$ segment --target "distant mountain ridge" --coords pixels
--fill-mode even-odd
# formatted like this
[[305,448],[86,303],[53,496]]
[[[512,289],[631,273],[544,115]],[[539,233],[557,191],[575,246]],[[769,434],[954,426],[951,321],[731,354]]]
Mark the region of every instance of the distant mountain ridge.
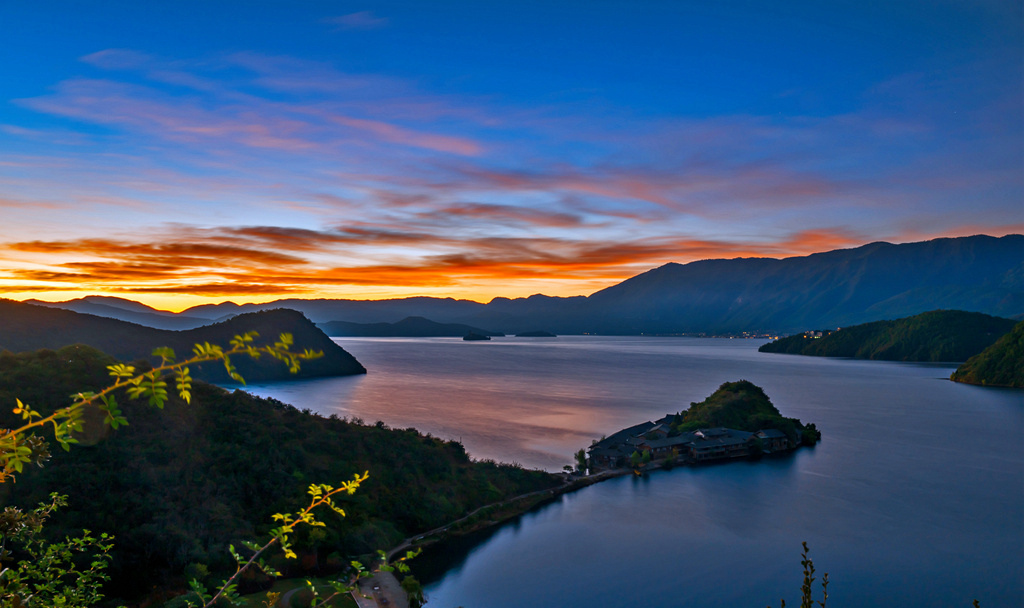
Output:
[[[143,326],[109,318],[0,299],[0,350],[6,349],[17,353],[47,348],[53,350],[73,344],[87,344],[121,360],[151,359],[150,354],[154,348],[164,346],[172,347],[180,358],[190,354],[195,343],[208,342],[226,347],[233,336],[251,331],[258,331],[262,341],[274,341],[282,333],[292,333],[297,350],[310,349],[324,351],[324,357],[304,362],[298,374],[292,375],[281,362],[265,357],[255,361],[246,356],[232,359],[240,374],[249,382],[283,380],[294,378],[349,375],[366,373],[365,368],[350,354],[332,341],[299,312],[281,309],[239,315],[227,321],[185,331],[172,331]],[[230,381],[221,363],[211,362],[195,367],[192,376],[212,382],[224,383]]]
[[536,295],[525,298],[496,298],[486,304],[474,301],[423,297],[370,301],[366,300],[290,299],[261,304],[223,304],[198,306],[182,312],[185,316],[207,318],[282,307],[301,311],[314,322],[391,323],[415,315],[440,323],[458,323],[513,334],[542,327],[558,334],[665,334],[698,333],[716,334],[758,331],[793,333],[812,327],[838,327],[909,316],[936,309],[965,310],[1009,318],[1024,318],[1024,235],[998,237],[980,235],[901,244],[878,242],[858,247],[783,259],[749,258],[705,260],[684,264],[668,263],[588,296],[560,297]]
[[805,332],[764,344],[759,348],[760,352],[894,361],[955,362],[965,361],[993,344],[1016,325],[1015,321],[979,313],[939,310],[891,321],[879,321],[846,327],[834,332],[822,331]]
[[174,330],[186,330],[212,324],[225,318],[207,318],[158,310],[134,301],[121,298],[102,296],[87,296],[82,298],[58,303],[51,303],[33,299],[24,301],[25,303],[111,318],[159,329]]
[[471,333],[488,336],[502,337],[504,333],[486,330],[463,324],[443,324],[434,322],[422,317],[406,317],[397,323],[353,323],[336,321],[316,324],[319,328],[331,337],[461,337]]

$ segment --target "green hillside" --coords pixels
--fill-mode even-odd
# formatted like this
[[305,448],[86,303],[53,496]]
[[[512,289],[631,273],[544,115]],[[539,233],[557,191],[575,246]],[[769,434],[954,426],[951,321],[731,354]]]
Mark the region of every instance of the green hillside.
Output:
[[704,400],[698,403],[691,403],[688,409],[676,415],[671,425],[675,432],[684,432],[707,428],[722,427],[751,432],[763,429],[777,429],[786,433],[792,441],[813,444],[821,437],[814,424],[805,425],[797,419],[783,417],[779,411],[770,400],[762,388],[746,380],[723,383],[717,390]]
[[[55,349],[74,344],[87,344],[119,359],[129,361],[144,358],[156,362],[150,355],[155,346],[172,347],[179,356],[190,354],[194,344],[208,342],[226,346],[235,335],[253,331],[260,333],[260,340],[272,342],[282,333],[291,333],[299,350],[308,349],[324,352],[323,358],[306,362],[295,377],[278,362],[268,357],[255,361],[239,356],[234,361],[241,375],[249,382],[283,380],[294,378],[349,375],[366,373],[365,368],[353,357],[329,338],[301,313],[283,308],[239,315],[223,322],[183,331],[162,330],[114,319],[0,299],[0,350],[23,352],[44,348]],[[222,383],[231,381],[220,363],[208,363],[194,368],[192,376],[213,382]]]
[[[937,362],[964,361],[988,347],[1013,328],[1015,321],[978,313],[950,310],[937,310],[897,320],[872,322],[843,328],[837,331],[807,332],[787,337],[761,346],[759,352],[881,360]],[[825,334],[815,338],[814,333]]]
[[970,358],[951,375],[951,380],[972,384],[1020,388],[1024,388],[1024,320],[1015,326],[1011,331],[1000,338],[997,342],[980,353]]
[[[222,572],[228,565],[227,545],[265,533],[275,512],[294,512],[304,500],[310,483],[338,484],[365,470],[371,475],[356,494],[343,500],[347,518],[322,514],[329,527],[297,535],[298,561],[281,564],[290,575],[304,576],[342,567],[350,557],[393,545],[399,539],[442,525],[492,501],[560,484],[555,476],[514,466],[471,461],[461,444],[423,435],[413,429],[392,429],[383,424],[321,417],[276,401],[200,383],[194,389],[190,406],[173,397],[162,411],[131,401],[123,405],[130,426],[112,432],[100,423],[86,425],[83,443],[67,452],[51,446],[52,458],[42,469],[33,467],[2,488],[0,506],[31,507],[55,491],[69,495],[70,508],[48,523],[48,532],[62,535],[81,528],[117,535],[109,596],[133,600],[155,589],[181,588],[181,573],[190,563],[205,563]],[[85,345],[18,354],[0,353],[0,427],[10,428],[18,421],[11,411],[16,397],[46,412],[67,403],[68,394],[106,386],[110,379],[105,368],[113,359]]]

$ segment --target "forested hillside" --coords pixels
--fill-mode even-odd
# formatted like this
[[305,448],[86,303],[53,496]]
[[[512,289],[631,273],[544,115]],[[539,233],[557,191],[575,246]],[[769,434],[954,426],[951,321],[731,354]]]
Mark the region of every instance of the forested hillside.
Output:
[[1024,322],[1020,322],[994,344],[977,355],[969,359],[952,374],[951,379],[955,381],[980,385],[1024,388]]
[[[228,566],[227,545],[266,533],[272,513],[293,511],[304,501],[311,482],[337,484],[367,470],[371,478],[342,505],[349,516],[322,515],[329,527],[303,531],[296,539],[300,560],[285,565],[291,574],[302,575],[343,567],[350,556],[386,547],[404,537],[451,521],[482,505],[525,492],[558,485],[559,480],[550,474],[487,462],[471,462],[461,444],[421,434],[414,430],[317,416],[282,403],[199,383],[193,391],[191,406],[173,397],[162,411],[132,401],[123,405],[130,425],[113,432],[95,420],[86,426],[82,444],[66,452],[52,447],[53,458],[42,468],[31,468],[3,487],[2,505],[33,506],[53,491],[68,494],[71,507],[47,524],[49,533],[62,534],[81,528],[116,534],[111,597],[136,598],[157,588],[180,588],[182,570],[192,563],[208,563],[215,570]],[[111,381],[105,368],[113,359],[89,347],[80,345],[15,355],[9,352],[0,353],[0,426],[11,428],[18,418],[11,413],[16,396],[45,412],[67,403],[69,393],[106,386]]]
[[765,344],[759,348],[760,352],[881,360],[938,362],[964,361],[985,349],[1014,327],[1015,321],[977,313],[959,311],[939,310],[890,321],[881,321],[847,327],[831,332],[826,331],[804,332]]
[[723,427],[751,432],[763,429],[776,429],[786,433],[787,437],[796,444],[802,442],[812,446],[821,437],[814,424],[804,425],[799,419],[783,417],[768,397],[762,388],[746,380],[724,383],[713,393],[703,401],[691,403],[689,408],[677,414],[671,425],[674,432],[683,432],[716,427]]

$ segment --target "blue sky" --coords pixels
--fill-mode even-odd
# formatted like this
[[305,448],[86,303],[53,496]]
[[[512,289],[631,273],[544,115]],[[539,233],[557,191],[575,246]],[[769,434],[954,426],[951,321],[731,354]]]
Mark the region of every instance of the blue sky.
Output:
[[417,295],[468,297],[586,294],[663,263],[717,257],[800,255],[879,240],[899,242],[982,233],[997,235],[1024,231],[1024,14],[1020,2],[174,2],[0,2],[0,214],[0,286],[10,297],[60,299],[94,293],[126,296],[173,309],[207,301],[315,297],[375,298]]

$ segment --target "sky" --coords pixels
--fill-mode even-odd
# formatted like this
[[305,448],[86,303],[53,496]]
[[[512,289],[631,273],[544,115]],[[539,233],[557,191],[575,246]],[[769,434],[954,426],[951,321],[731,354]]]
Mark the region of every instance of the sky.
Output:
[[0,291],[5,298],[63,300],[93,294],[131,298],[169,311],[219,301],[256,302],[288,297],[374,299],[423,295],[488,301],[496,296],[585,295],[666,263],[715,258],[796,256],[879,241],[909,242],[941,237],[1024,233],[1024,3],[1012,1],[551,1],[191,1],[0,1]]

